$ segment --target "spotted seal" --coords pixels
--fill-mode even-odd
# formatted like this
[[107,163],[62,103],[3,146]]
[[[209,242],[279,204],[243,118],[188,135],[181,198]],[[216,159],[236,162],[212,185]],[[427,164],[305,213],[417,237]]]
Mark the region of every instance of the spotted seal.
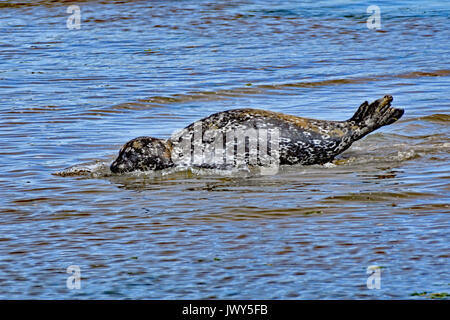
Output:
[[[231,157],[231,161],[227,161],[225,155],[231,152],[236,156],[240,148],[234,144],[244,130],[258,130],[257,138],[261,136],[261,132],[267,133],[267,137],[255,144],[251,144],[251,139],[240,139],[244,142],[241,147],[243,161],[248,164],[253,149],[267,149],[267,153],[273,156],[276,150],[278,164],[283,165],[300,164],[304,165],[323,164],[331,161],[338,155],[350,147],[352,143],[381,127],[393,123],[402,117],[405,110],[391,107],[392,96],[387,95],[369,104],[366,100],[351,118],[345,121],[332,121],[309,119],[281,113],[256,109],[235,109],[213,114],[188,126],[175,134],[171,138],[164,140],[151,137],[138,137],[126,143],[121,149],[118,156],[109,167],[113,173],[120,173],[136,171],[159,170],[176,166],[195,164],[196,147],[200,150],[200,154],[204,154],[208,148],[215,146],[216,150],[226,149],[226,145],[232,143],[231,148],[220,154],[218,163],[212,163],[204,159],[196,164],[205,167],[219,167],[224,164],[235,165],[237,157]],[[277,148],[270,144],[270,138],[277,138]],[[255,164],[262,165],[258,157]],[[229,133],[236,133],[230,137]]]

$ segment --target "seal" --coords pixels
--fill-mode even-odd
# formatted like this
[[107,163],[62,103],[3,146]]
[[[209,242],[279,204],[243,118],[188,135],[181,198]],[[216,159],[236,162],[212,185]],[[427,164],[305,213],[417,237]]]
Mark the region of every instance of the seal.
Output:
[[149,137],[138,137],[126,143],[121,149],[118,156],[110,166],[112,173],[121,173],[135,171],[159,170],[176,166],[195,166],[213,168],[220,168],[224,166],[237,166],[238,162],[249,165],[264,165],[264,153],[276,159],[276,163],[282,165],[300,164],[304,165],[323,164],[331,161],[338,155],[349,148],[352,143],[383,126],[392,124],[403,116],[405,110],[391,107],[393,96],[387,95],[369,104],[366,100],[362,103],[354,115],[346,121],[331,121],[311,119],[275,112],[256,109],[234,109],[213,114],[188,126],[165,140]]

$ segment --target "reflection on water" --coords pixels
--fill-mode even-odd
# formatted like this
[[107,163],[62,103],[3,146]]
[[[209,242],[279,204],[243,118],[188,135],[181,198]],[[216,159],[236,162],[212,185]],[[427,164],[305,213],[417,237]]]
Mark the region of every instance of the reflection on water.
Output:
[[[272,1],[219,2],[77,1],[82,13],[81,30],[66,30],[67,5],[64,1],[10,1],[0,4],[1,29],[0,38],[0,153],[1,157],[0,290],[1,298],[156,298],[273,298],[296,299],[335,298],[422,298],[413,292],[448,292],[448,234],[450,150],[448,89],[450,82],[448,38],[449,6],[431,0],[412,4],[386,1],[381,3],[382,30],[371,31],[366,28],[366,6],[352,2],[306,1],[300,4]],[[385,94],[394,95],[394,106],[406,109],[403,119],[360,140],[329,165],[282,167],[276,176],[262,176],[245,171],[179,170],[121,175],[112,175],[108,168],[123,143],[142,134],[164,138],[194,121],[215,112],[242,107],[265,109],[318,119],[341,120],[349,118],[363,101],[376,99]],[[67,266],[81,266],[81,290],[66,288]],[[371,265],[381,266],[381,289],[368,290],[366,268]]]

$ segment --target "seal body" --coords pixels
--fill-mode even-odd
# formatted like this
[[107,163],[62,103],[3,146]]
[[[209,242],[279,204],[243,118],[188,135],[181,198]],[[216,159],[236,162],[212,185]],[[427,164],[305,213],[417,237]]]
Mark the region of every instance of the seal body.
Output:
[[[403,110],[390,107],[393,97],[388,95],[371,103],[363,102],[351,119],[344,121],[330,121],[310,119],[269,111],[254,109],[235,109],[213,114],[186,127],[165,141],[148,137],[142,137],[131,140],[121,150],[118,157],[111,166],[112,172],[126,172],[136,170],[157,170],[174,166],[195,166],[217,168],[239,164],[264,165],[264,156],[275,159],[277,164],[285,165],[300,164],[306,165],[326,163],[350,147],[352,143],[384,125],[392,124],[404,114]],[[136,143],[142,144],[142,151]]]

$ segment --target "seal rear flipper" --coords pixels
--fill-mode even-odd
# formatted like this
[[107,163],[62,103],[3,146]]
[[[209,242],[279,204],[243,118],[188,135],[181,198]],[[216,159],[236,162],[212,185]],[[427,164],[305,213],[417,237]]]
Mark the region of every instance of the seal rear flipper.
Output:
[[387,95],[382,98],[377,100],[376,100],[370,104],[366,101],[361,105],[353,116],[347,121],[354,124],[359,128],[358,132],[359,138],[383,126],[391,124],[401,118],[404,113],[403,109],[392,108],[391,103],[393,100],[393,96]]
[[362,103],[354,115],[347,121],[352,121],[356,123],[359,123],[365,119],[365,118],[368,113],[369,106],[368,101],[364,101],[366,102]]

